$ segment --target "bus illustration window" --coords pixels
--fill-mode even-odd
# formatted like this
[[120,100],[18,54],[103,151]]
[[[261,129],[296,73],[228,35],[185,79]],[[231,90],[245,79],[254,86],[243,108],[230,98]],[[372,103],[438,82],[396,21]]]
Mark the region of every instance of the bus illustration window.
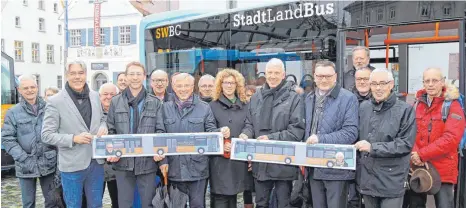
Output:
[[142,137],[124,138],[120,138],[118,137],[110,140],[102,138],[98,138],[96,141],[96,154],[99,155],[113,155],[119,157],[123,156],[124,155],[131,155],[142,154],[143,150],[142,145]]
[[274,161],[278,160],[284,162],[285,164],[289,164],[295,160],[295,145],[291,144],[262,144],[259,142],[240,142],[242,141],[236,143],[235,150],[235,155],[239,158],[241,158],[249,161],[253,160]]
[[273,154],[273,147],[272,146],[268,146],[267,148],[266,146],[266,154]]
[[196,136],[192,135],[187,138],[186,136],[172,137],[153,137],[153,151],[158,154],[161,155],[168,153],[196,153],[203,154],[207,152],[217,152],[220,146],[218,142],[218,136]]

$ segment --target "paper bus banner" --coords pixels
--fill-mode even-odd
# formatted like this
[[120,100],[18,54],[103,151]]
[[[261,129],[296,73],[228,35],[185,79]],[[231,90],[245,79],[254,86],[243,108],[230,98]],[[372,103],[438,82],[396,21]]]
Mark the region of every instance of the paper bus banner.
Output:
[[310,145],[303,142],[293,142],[270,140],[261,140],[251,139],[245,140],[237,138],[233,138],[230,159],[235,160],[281,164],[314,167],[324,168],[345,169],[356,170],[356,148],[352,145],[319,144]]
[[93,158],[124,157],[141,157],[158,155],[190,155],[194,154],[213,155],[223,155],[223,135],[220,133],[164,133],[162,134],[136,134],[114,135],[108,135],[93,139]]

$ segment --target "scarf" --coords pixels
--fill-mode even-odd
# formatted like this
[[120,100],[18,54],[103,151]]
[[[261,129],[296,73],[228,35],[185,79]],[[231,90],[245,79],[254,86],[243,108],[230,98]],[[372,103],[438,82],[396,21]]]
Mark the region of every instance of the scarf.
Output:
[[192,95],[185,101],[184,102],[179,99],[178,96],[175,95],[174,97],[174,101],[177,106],[180,113],[181,114],[185,108],[189,108],[193,103],[193,100],[194,96]]
[[206,97],[199,95],[200,99],[205,102],[209,103],[214,99],[211,97]]
[[261,118],[259,125],[260,130],[271,130],[272,122],[271,115],[272,117],[273,109],[273,101],[277,98],[279,97],[278,91],[285,85],[286,81],[282,79],[282,81],[277,87],[270,89],[270,87],[267,82],[261,90],[262,95],[263,99],[263,105],[260,111],[260,112],[259,118]]
[[140,118],[139,112],[140,114],[138,106],[141,101],[144,100],[146,93],[144,86],[135,98],[134,96],[133,96],[129,87],[128,87],[124,90],[123,95],[127,98],[129,107],[133,109],[132,122],[132,126],[131,133],[137,133],[139,121],[139,116]]
[[69,82],[67,82],[65,86],[65,88],[68,93],[73,101],[84,121],[87,127],[90,129],[91,120],[92,116],[92,109],[89,94],[90,91],[87,84],[84,85],[84,88],[82,92],[77,92],[70,87]]

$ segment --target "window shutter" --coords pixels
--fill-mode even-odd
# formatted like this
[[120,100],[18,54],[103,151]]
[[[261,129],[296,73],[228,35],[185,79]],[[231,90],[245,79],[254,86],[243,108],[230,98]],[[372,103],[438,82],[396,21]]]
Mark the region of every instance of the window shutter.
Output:
[[120,27],[116,26],[114,27],[113,28],[113,45],[118,45],[119,41],[119,28]]
[[94,36],[93,32],[94,30],[93,28],[89,28],[88,31],[88,46],[94,46]]
[[105,35],[104,40],[102,40],[104,45],[110,45],[110,29],[111,28],[108,27],[104,28],[104,33]]
[[136,42],[137,38],[137,26],[135,25],[131,25],[130,28],[131,32],[130,37],[130,44],[136,44],[137,40]]
[[86,46],[86,35],[87,37],[86,33],[86,29],[82,29],[80,30],[81,36],[81,42],[80,46]]

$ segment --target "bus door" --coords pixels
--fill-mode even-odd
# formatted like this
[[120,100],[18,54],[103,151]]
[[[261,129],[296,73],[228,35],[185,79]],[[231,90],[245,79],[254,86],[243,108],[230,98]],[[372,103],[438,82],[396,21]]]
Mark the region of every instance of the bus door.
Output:
[[176,152],[177,143],[177,139],[175,138],[169,138],[171,139],[167,139],[168,151],[169,152]]

